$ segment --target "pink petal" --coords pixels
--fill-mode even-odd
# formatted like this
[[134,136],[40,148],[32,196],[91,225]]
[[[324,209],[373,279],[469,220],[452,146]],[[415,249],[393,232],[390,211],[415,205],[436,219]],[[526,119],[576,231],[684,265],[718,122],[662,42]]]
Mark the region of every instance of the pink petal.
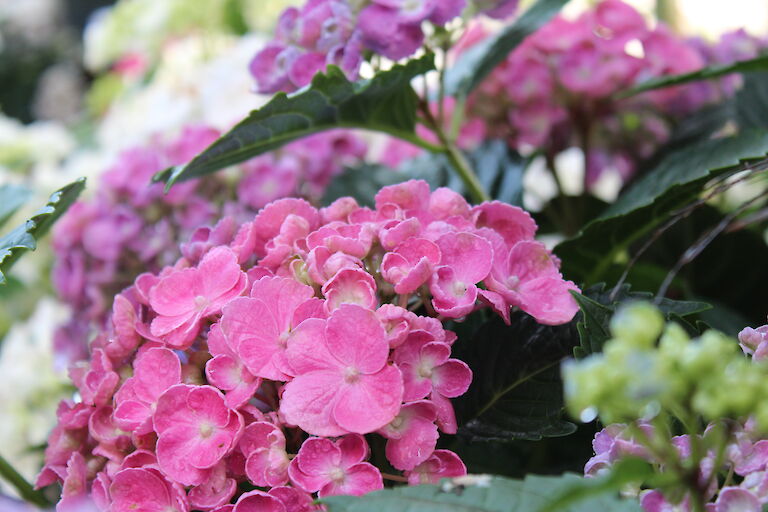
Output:
[[322,497],[340,494],[354,495],[359,496],[377,490],[383,489],[383,480],[380,471],[370,463],[365,462],[354,465],[346,470],[344,479],[340,484],[332,483],[325,486],[319,491],[318,496]]
[[380,372],[370,375],[361,375],[356,382],[349,382],[337,383],[338,399],[333,409],[333,418],[338,425],[350,432],[363,434],[375,431],[387,424],[396,416],[400,408],[403,397],[403,380],[399,369],[394,366],[385,366]]
[[241,495],[234,507],[233,512],[286,512],[286,509],[279,499],[262,491],[254,490]]
[[385,338],[384,329],[373,311],[355,305],[345,304],[336,309],[327,321],[325,338],[328,349],[344,366],[352,367],[361,373],[374,373],[380,370],[386,363],[389,352],[389,346]]
[[320,370],[301,375],[285,385],[280,406],[280,413],[285,417],[285,421],[289,424],[298,426],[303,430],[313,435],[326,436],[340,436],[348,431],[340,427],[333,418],[333,409],[339,395],[339,389],[344,377],[337,372]]
[[472,380],[472,372],[468,365],[462,361],[455,359],[450,359],[433,370],[432,381],[434,389],[444,396],[450,398],[458,397],[466,392]]

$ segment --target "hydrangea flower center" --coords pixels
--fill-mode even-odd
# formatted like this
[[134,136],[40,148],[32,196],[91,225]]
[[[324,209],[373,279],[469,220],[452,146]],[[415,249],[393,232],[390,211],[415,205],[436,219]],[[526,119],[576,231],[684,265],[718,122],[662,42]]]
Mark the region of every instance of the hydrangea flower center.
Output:
[[358,369],[354,367],[350,366],[344,369],[344,378],[345,382],[350,383],[356,382],[359,378],[360,373]]

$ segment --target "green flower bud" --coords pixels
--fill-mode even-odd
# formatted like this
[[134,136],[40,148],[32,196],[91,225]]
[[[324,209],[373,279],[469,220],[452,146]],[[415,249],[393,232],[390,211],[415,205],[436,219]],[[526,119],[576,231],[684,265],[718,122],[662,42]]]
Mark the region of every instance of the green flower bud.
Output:
[[656,307],[646,302],[634,302],[622,307],[612,318],[610,324],[611,332],[615,338],[639,348],[652,348],[664,327],[664,317]]

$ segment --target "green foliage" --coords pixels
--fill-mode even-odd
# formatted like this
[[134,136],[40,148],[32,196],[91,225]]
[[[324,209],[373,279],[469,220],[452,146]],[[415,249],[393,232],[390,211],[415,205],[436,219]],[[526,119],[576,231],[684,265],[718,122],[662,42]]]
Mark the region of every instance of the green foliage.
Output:
[[752,73],[748,74],[743,77],[743,85],[737,92],[733,100],[735,113],[735,120],[739,127],[743,129],[768,129],[768,72],[761,73]]
[[[592,512],[596,510],[609,510],[613,512],[640,512],[640,507],[636,502],[620,499],[614,489],[604,489],[591,493],[575,493],[574,489],[581,485],[595,485],[584,478],[571,473],[555,477],[529,476],[523,481],[483,475],[471,476],[454,479],[446,479],[437,485],[403,486],[370,493],[363,497],[339,496],[325,498],[321,501],[328,507],[328,512],[544,512],[556,510],[560,512]],[[551,508],[554,503],[558,508]]]
[[544,25],[562,9],[568,0],[538,0],[512,24],[464,52],[453,67],[449,69],[446,75],[446,87],[449,94],[456,96],[467,96],[487,76],[528,36]]
[[85,178],[81,178],[51,194],[47,204],[35,213],[30,219],[7,234],[0,239],[0,283],[5,283],[5,274],[20,256],[25,252],[36,250],[37,240],[44,236],[53,224],[74,202],[85,187]]
[[693,200],[707,181],[715,177],[731,174],[743,168],[744,162],[754,162],[764,158],[768,151],[768,131],[750,131],[726,138],[700,141],[670,153],[654,168],[640,179],[598,218],[586,225],[578,235],[558,245],[554,251],[563,261],[563,273],[569,278],[590,285],[601,280],[609,268],[629,245],[666,220],[671,212]]
[[186,165],[164,170],[155,177],[155,181],[166,181],[168,188],[177,182],[199,177],[280,147],[294,140],[322,131],[334,128],[358,128],[384,132],[419,145],[423,143],[415,134],[416,113],[418,98],[410,83],[413,78],[434,69],[433,55],[427,55],[375,75],[372,79],[353,83],[349,81],[341,70],[331,65],[326,72],[317,74],[310,85],[292,94],[278,93],[265,106],[253,111],[243,120]]
[[[631,291],[630,285],[624,284],[613,297],[612,288],[606,289],[605,283],[601,283],[583,291],[583,294],[572,293],[581,310],[577,323],[580,345],[574,349],[574,354],[578,357],[583,357],[592,353],[601,352],[604,344],[611,337],[609,325],[611,319],[621,305],[631,301],[653,300],[653,294],[646,292],[639,292]],[[668,320],[675,318],[686,318],[711,309],[710,305],[702,302],[688,301],[680,301],[663,298],[657,306]]]
[[530,316],[521,312],[511,314],[511,325],[507,326],[499,317],[495,316],[479,328],[470,339],[461,339],[453,346],[453,356],[467,363],[473,371],[473,382],[466,394],[454,400],[460,435],[472,441],[495,442],[509,442],[519,440],[536,440],[546,437],[568,435],[576,429],[574,425],[562,419],[563,407],[563,393],[558,364],[571,353],[578,340],[573,323],[560,326],[547,326],[539,324]]
[[0,228],[4,225],[20,207],[24,205],[31,196],[32,192],[27,188],[22,186],[10,184],[5,184],[0,187]]
[[716,78],[735,73],[743,73],[764,71],[768,71],[768,55],[751,59],[740,61],[725,65],[715,65],[692,72],[678,75],[666,76],[649,80],[638,85],[621,94],[620,97],[629,97],[647,91],[689,83],[703,80]]
[[[403,163],[400,168],[394,169],[381,165],[365,164],[352,168],[348,168],[330,183],[321,202],[326,205],[343,196],[352,196],[363,206],[373,206],[375,194],[383,187],[412,179],[422,179],[427,181],[433,189],[440,187],[447,187],[466,196],[467,192],[462,180],[453,172],[450,164],[443,153],[425,153]],[[510,148],[501,140],[490,140],[484,142],[476,149],[466,155],[475,170],[482,185],[490,194],[492,198],[517,205],[522,205],[523,175],[529,161]]]

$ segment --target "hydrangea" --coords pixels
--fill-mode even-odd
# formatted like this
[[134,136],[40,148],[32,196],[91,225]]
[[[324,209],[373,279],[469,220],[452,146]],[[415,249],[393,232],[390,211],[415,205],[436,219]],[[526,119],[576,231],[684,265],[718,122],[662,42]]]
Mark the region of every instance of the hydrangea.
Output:
[[[766,43],[742,32],[726,35],[715,45],[679,37],[661,23],[652,28],[638,11],[620,0],[603,0],[573,20],[559,15],[525,40],[479,86],[467,102],[467,114],[471,120],[484,120],[489,135],[506,139],[515,148],[538,147],[553,156],[572,146],[586,149],[585,187],[592,187],[606,170],[612,170],[624,181],[630,178],[640,162],[650,157],[668,138],[675,121],[703,106],[717,101],[732,90],[739,77],[728,77],[725,81],[705,82],[650,91],[627,99],[615,99],[617,94],[651,78],[693,71],[714,63],[727,63],[756,56]],[[469,29],[454,49],[454,53],[461,53],[489,35],[480,24]]]
[[[356,78],[367,54],[374,53],[393,60],[399,60],[413,55],[423,46],[425,35],[423,24],[428,23],[440,27],[459,16],[467,5],[467,0],[307,0],[301,8],[291,7],[285,10],[279,18],[274,39],[254,56],[250,66],[251,73],[256,80],[258,91],[264,93],[295,90],[308,84],[316,73],[323,70],[330,64],[339,66],[351,80]],[[500,18],[511,15],[517,7],[517,0],[472,0],[473,8],[490,16]]]
[[[766,412],[764,404],[766,366],[756,356],[751,360],[739,353],[736,342],[711,330],[691,341],[679,325],[665,322],[658,310],[648,304],[637,303],[624,307],[611,321],[612,339],[605,344],[603,354],[591,356],[579,362],[569,363],[564,370],[569,407],[577,414],[585,407],[595,409],[604,422],[621,421],[609,425],[596,434],[593,442],[594,456],[586,463],[584,471],[587,476],[595,476],[607,471],[618,461],[626,457],[640,457],[661,470],[675,472],[677,468],[693,468],[696,484],[696,497],[712,512],[748,511],[760,512],[768,500],[768,442],[766,438]],[[692,511],[694,497],[690,488],[690,473],[686,473],[689,483],[680,482],[686,493],[677,492],[666,494],[663,489],[647,489],[639,491],[640,504],[646,512]],[[697,422],[685,428],[698,428],[698,418],[707,421],[705,430],[673,436],[676,426],[664,419],[670,414],[677,417],[697,418]],[[746,328],[740,336],[744,353],[753,354],[760,341],[760,331]],[[658,446],[670,446],[674,451],[657,450]],[[731,474],[723,483],[717,476]],[[582,372],[590,372],[590,385]]]
[[[523,210],[495,202],[472,207],[459,195],[447,189],[430,190],[425,181],[411,181],[383,188],[377,195],[375,208],[361,207],[347,196],[319,210],[300,198],[279,199],[265,206],[252,220],[242,223],[233,236],[205,246],[154,273],[144,273],[114,298],[115,309],[106,328],[92,341],[90,360],[73,365],[70,372],[82,401],[62,401],[37,486],[60,482],[67,488],[63,499],[111,510],[316,511],[311,495],[360,494],[382,488],[385,477],[417,484],[467,472],[458,455],[437,447],[440,433],[456,433],[457,425],[450,399],[462,395],[472,382],[472,369],[450,355],[456,336],[440,322],[489,306],[507,319],[510,307],[518,307],[547,323],[570,321],[577,309],[568,292],[576,287],[559,276],[557,261],[541,246],[535,251],[515,249],[521,244],[534,244],[535,224]],[[399,475],[386,475],[371,461],[370,437],[381,436],[384,454]],[[429,272],[411,271],[404,289],[401,272],[384,272],[385,262],[404,254],[400,267],[423,266]],[[546,297],[547,306],[541,310],[530,297]],[[461,262],[460,252],[471,250],[472,259]],[[525,283],[542,280],[533,293]]]
[[[56,349],[61,359],[71,361],[85,357],[86,342],[93,328],[104,329],[110,310],[115,320],[115,330],[121,330],[132,314],[125,300],[112,301],[113,297],[143,272],[157,272],[180,257],[179,241],[187,239],[180,250],[187,259],[196,263],[210,247],[228,243],[235,235],[238,224],[275,199],[296,194],[318,200],[333,176],[341,172],[344,165],[362,159],[367,148],[360,138],[344,131],[325,132],[290,144],[278,151],[252,159],[238,168],[237,181],[221,174],[181,184],[165,195],[161,183],[148,186],[153,175],[168,166],[186,163],[219,136],[216,130],[202,126],[188,126],[177,138],[127,150],[120,155],[112,168],[102,175],[95,197],[75,203],[56,226],[53,237],[53,246],[57,257],[52,273],[53,284],[60,298],[72,308],[72,319],[56,332]],[[160,315],[167,320],[158,320],[152,329],[159,334],[165,329],[175,329],[182,345],[184,333],[167,323],[169,315]],[[160,297],[154,297],[159,312],[164,311]],[[189,308],[194,308],[194,296],[190,296]],[[213,227],[206,227],[224,215]]]

